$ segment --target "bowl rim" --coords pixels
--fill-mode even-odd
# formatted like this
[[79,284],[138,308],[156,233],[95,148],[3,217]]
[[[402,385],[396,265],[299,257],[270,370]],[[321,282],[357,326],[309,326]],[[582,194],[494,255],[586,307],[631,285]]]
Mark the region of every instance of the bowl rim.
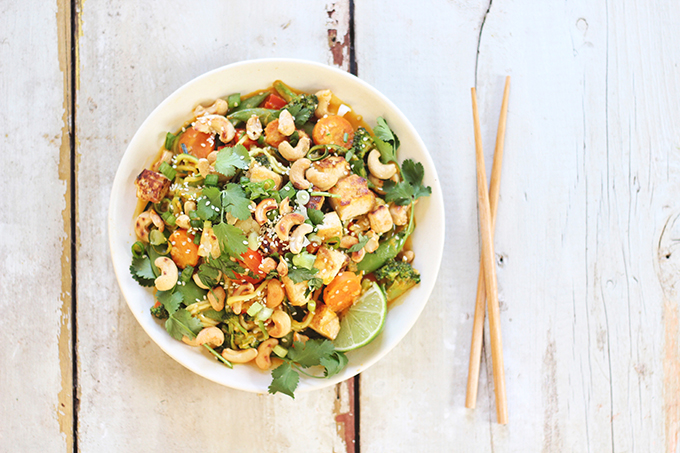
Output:
[[[418,132],[406,116],[392,101],[371,85],[352,74],[329,65],[307,60],[292,58],[264,58],[240,61],[222,66],[202,74],[181,85],[152,110],[136,130],[122,155],[115,175],[109,200],[108,223],[109,249],[114,270],[121,293],[137,321],[153,342],[170,357],[192,372],[221,385],[240,390],[258,393],[268,393],[266,389],[218,379],[207,372],[206,367],[189,362],[177,356],[162,339],[156,338],[156,334],[133,306],[129,292],[126,288],[131,282],[139,286],[130,276],[127,266],[121,266],[118,245],[118,236],[114,234],[116,222],[115,209],[123,196],[115,188],[122,185],[123,174],[123,163],[133,155],[137,144],[148,131],[144,131],[157,115],[180,97],[182,93],[216,75],[250,66],[254,68],[263,65],[295,65],[333,74],[366,90],[381,100],[390,115],[398,117],[422,152],[417,158],[426,168],[427,183],[432,187],[432,194],[429,198],[429,210],[434,210],[439,214],[436,218],[440,237],[428,239],[439,242],[439,246],[434,248],[434,255],[428,255],[428,262],[433,263],[434,275],[427,280],[427,285],[419,284],[424,300],[419,303],[396,337],[358,364],[349,365],[339,373],[328,379],[310,379],[302,376],[296,394],[327,387],[351,378],[367,369],[381,359],[396,347],[412,329],[425,307],[433,291],[441,265],[445,235],[445,221],[443,195],[433,159]],[[163,327],[163,334],[173,341],[185,346],[170,337]],[[410,299],[407,293],[403,301]],[[388,316],[394,307],[388,308]],[[352,363],[350,350],[348,357]],[[129,263],[130,257],[125,259]],[[225,86],[225,91],[230,87]]]

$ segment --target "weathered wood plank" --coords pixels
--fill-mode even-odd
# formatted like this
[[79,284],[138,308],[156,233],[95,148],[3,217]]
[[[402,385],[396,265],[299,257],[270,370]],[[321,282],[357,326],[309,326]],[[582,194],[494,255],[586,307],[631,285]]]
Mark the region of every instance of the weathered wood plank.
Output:
[[358,74],[385,94],[399,106],[420,133],[436,162],[446,205],[447,236],[439,281],[419,321],[397,349],[361,376],[361,450],[372,452],[411,451],[490,451],[489,419],[496,411],[487,402],[492,389],[484,380],[480,383],[478,410],[469,413],[464,407],[469,348],[478,266],[475,168],[469,88],[474,84],[474,71],[479,29],[487,4],[452,2],[438,4],[436,11],[428,7],[416,8],[410,2],[396,2],[386,9],[378,2],[356,2],[355,30]]
[[[464,25],[479,27],[489,4],[457,4],[439,8],[436,19],[426,12],[403,15],[406,5],[377,10],[363,3],[357,6],[356,44],[360,76],[382,89],[406,111],[432,150],[446,185],[448,237],[440,284],[421,319],[400,349],[362,375],[361,440],[367,451],[421,450],[500,451],[678,451],[678,432],[680,423],[677,270],[674,246],[678,228],[670,228],[678,212],[678,112],[674,105],[678,95],[678,4],[655,5],[634,1],[596,4],[584,2],[530,4],[512,1],[494,1],[484,20],[477,63],[474,58],[477,44],[471,31],[460,32]],[[477,242],[472,130],[469,101],[474,66],[478,67],[477,82],[487,155],[490,164],[505,74],[513,76],[496,240],[510,419],[508,427],[496,425],[490,374],[482,382],[476,411],[463,410],[477,255]],[[401,34],[374,29],[378,16]],[[379,408],[390,406],[389,417]]]
[[80,244],[78,252],[78,345],[80,397],[79,440],[82,450],[117,451],[129,446],[137,450],[155,450],[158,445],[185,446],[189,438],[193,449],[243,451],[258,449],[275,452],[306,451],[312,446],[319,451],[346,451],[345,440],[338,432],[348,403],[347,391],[344,386],[298,395],[294,401],[281,396],[266,397],[227,389],[189,373],[150,342],[129,311],[120,294],[109,261],[105,222],[111,185],[118,162],[130,138],[147,114],[174,89],[201,73],[228,63],[249,58],[278,56],[297,57],[331,63],[333,58],[328,37],[330,11],[316,1],[283,5],[277,2],[231,3],[209,2],[196,9],[180,2],[134,5],[121,2],[114,4],[90,0],[83,5],[79,46],[78,135],[78,196]]
[[0,287],[0,304],[4,328],[0,330],[0,340],[4,346],[0,349],[0,413],[5,414],[0,430],[0,451],[71,451],[73,416],[71,345],[71,242],[70,148],[69,133],[70,109],[70,3],[60,0],[48,6],[41,2],[4,2],[0,8],[0,97],[3,103],[0,118],[5,130],[0,136],[0,143],[7,171],[0,182]]

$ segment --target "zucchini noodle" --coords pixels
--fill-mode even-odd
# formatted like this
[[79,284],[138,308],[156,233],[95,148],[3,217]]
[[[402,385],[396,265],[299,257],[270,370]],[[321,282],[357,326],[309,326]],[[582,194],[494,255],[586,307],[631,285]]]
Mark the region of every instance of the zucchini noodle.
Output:
[[289,172],[289,168],[280,163],[279,161],[270,154],[268,150],[260,148],[253,148],[248,152],[251,158],[262,154],[266,156],[271,166],[273,171],[279,174],[283,175],[287,175]]

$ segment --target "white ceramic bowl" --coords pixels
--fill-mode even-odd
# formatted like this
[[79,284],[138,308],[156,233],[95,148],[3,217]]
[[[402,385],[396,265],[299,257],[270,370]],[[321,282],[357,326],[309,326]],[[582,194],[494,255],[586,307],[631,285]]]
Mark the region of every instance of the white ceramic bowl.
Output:
[[237,389],[265,394],[271,381],[270,372],[262,372],[253,366],[238,365],[231,369],[211,358],[200,348],[190,347],[172,338],[165,330],[163,324],[152,317],[149,310],[154,303],[151,289],[139,286],[130,276],[131,246],[136,240],[133,228],[133,214],[136,204],[134,180],[143,168],[148,168],[164,142],[166,132],[175,131],[190,119],[195,106],[235,92],[247,93],[269,86],[278,78],[294,88],[309,92],[329,88],[373,127],[377,117],[383,116],[401,140],[398,159],[411,158],[422,163],[425,169],[425,184],[432,186],[432,196],[420,200],[416,208],[417,227],[413,236],[413,248],[416,253],[414,265],[421,272],[422,282],[390,309],[382,334],[364,348],[348,353],[349,364],[343,371],[329,379],[313,379],[302,376],[297,393],[325,387],[347,379],[366,369],[393,349],[416,322],[432,291],[441,261],[444,241],[444,209],[441,191],[435,166],[420,137],[402,112],[381,93],[355,76],[322,64],[292,59],[264,59],[235,63],[209,72],[185,84],[166,99],[153,111],[136,132],[123,156],[113,184],[109,210],[109,241],[114,268],[123,294],[132,312],[149,336],[169,355],[190,370],[217,383]]

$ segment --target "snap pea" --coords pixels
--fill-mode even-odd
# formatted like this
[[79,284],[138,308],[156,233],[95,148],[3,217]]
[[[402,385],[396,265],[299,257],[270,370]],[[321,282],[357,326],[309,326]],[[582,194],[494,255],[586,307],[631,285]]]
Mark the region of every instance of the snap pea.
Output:
[[227,115],[227,118],[233,122],[245,122],[253,115],[257,115],[265,125],[277,118],[279,114],[279,110],[266,109],[262,108],[250,108],[236,111]]
[[374,271],[383,265],[389,260],[395,258],[403,248],[408,238],[413,231],[415,226],[414,221],[414,209],[411,205],[409,223],[406,229],[397,233],[393,233],[383,241],[380,244],[377,250],[370,254],[366,254],[364,258],[357,265],[358,270],[369,273]]
[[259,93],[241,101],[239,105],[230,113],[232,113],[248,109],[256,108],[269,96],[270,92],[266,91],[265,92]]
[[395,258],[397,254],[401,251],[410,233],[407,229],[406,231],[393,234],[381,243],[376,251],[370,254],[366,254],[364,258],[357,265],[358,270],[368,273],[375,271],[389,260]]
[[286,85],[280,81],[276,81],[273,85],[274,88],[281,97],[287,102],[292,102],[290,101],[298,96]]

